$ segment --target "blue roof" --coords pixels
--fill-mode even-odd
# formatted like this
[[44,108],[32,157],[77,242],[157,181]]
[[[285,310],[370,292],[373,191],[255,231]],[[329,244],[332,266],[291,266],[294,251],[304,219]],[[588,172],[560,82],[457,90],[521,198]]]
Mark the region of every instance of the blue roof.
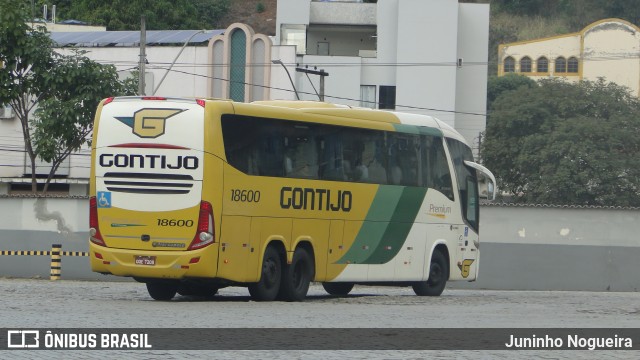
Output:
[[[139,46],[140,38],[140,31],[86,31],[84,32],[51,32],[50,35],[53,41],[60,47],[70,46],[85,47],[118,46]],[[207,42],[213,37],[224,33],[225,30],[192,30],[150,30],[146,32],[146,44],[153,45],[184,44],[187,40],[191,44],[198,44]]]

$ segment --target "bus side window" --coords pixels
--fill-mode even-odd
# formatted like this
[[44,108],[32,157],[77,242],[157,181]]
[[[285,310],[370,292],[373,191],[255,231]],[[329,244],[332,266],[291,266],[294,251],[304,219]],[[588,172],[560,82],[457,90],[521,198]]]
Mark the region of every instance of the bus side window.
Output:
[[284,138],[285,155],[284,160],[284,173],[286,177],[312,179],[318,179],[318,158],[315,131],[315,126],[290,123],[284,123],[280,126],[286,127],[286,135]]
[[329,180],[343,181],[345,176],[343,166],[342,134],[337,131],[333,131],[324,135],[320,141],[320,149],[318,174],[320,179]]
[[259,131],[257,127],[256,120],[251,118],[238,118],[227,115],[222,116],[223,139],[225,146],[225,153],[228,163],[238,170],[250,175],[257,175],[259,171],[257,165],[258,161],[256,143],[260,141]]
[[283,157],[284,149],[281,136],[274,135],[272,136],[264,136],[257,144],[259,150],[258,167],[258,175],[265,176],[271,176],[276,177],[283,176]]
[[420,136],[415,134],[388,132],[389,145],[388,150],[388,166],[387,170],[389,179],[389,184],[407,186],[423,186],[424,183],[421,171]]
[[422,138],[423,147],[422,162],[423,178],[427,187],[432,188],[440,192],[453,201],[454,199],[451,176],[443,145],[442,138],[428,135],[424,135]]

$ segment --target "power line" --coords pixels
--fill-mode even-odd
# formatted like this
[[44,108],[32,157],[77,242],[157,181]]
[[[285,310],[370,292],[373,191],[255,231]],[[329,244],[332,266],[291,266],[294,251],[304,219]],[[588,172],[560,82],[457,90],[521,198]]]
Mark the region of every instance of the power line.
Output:
[[[292,90],[288,89],[256,84],[241,81],[237,81],[211,76],[174,69],[170,69],[169,71],[189,75],[221,81],[238,83],[256,87],[267,88],[271,90],[276,90],[288,92],[295,92]],[[452,113],[468,115],[482,116],[486,116],[486,113],[467,112],[452,110],[447,110],[423,107],[409,105],[395,104],[396,108],[403,108],[417,110],[422,110],[446,113]],[[341,100],[345,100],[357,102],[362,102],[374,104],[377,104],[377,102],[345,97],[334,96],[325,94],[325,98],[329,98]],[[297,93],[313,96],[315,96],[315,93],[299,91]]]

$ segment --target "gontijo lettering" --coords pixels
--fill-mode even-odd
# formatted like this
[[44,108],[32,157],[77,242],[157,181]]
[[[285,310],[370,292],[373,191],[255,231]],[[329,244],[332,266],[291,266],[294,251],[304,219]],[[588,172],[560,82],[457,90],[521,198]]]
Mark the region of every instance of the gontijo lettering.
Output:
[[150,155],[128,154],[103,154],[99,156],[99,163],[101,167],[138,168],[142,169],[146,168],[155,169],[153,168],[167,169],[183,169],[194,170],[199,167],[199,159],[195,156],[182,156],[170,157],[163,155]]
[[352,192],[345,190],[334,191],[334,197],[330,189],[301,188],[282,187],[280,194],[280,205],[282,209],[311,210],[339,211],[350,212],[352,205]]

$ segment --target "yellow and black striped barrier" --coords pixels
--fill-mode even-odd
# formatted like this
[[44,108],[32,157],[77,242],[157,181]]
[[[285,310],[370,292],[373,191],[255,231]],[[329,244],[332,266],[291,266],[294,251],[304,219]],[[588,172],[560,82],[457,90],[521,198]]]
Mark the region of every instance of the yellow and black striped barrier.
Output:
[[52,244],[51,256],[50,275],[50,280],[58,280],[61,275],[61,250],[62,244]]
[[62,256],[68,256],[85,257],[89,256],[89,252],[73,251],[61,251],[62,245],[60,244],[53,244],[51,251],[41,251],[33,250],[29,251],[15,250],[0,250],[0,256],[51,256],[50,273],[50,280],[58,280],[61,275],[61,264]]

